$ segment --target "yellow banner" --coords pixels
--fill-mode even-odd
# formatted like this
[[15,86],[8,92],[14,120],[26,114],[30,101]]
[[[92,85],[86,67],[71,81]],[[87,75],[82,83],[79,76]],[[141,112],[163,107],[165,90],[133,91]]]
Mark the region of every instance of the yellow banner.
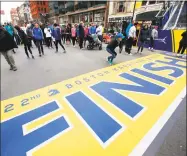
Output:
[[112,66],[89,73],[43,88],[9,99],[1,101],[1,152],[2,156],[63,156],[134,156],[138,156],[142,155],[167,121],[180,103],[181,97],[185,96],[186,78],[186,65],[185,60],[164,55],[158,54],[151,55]]
[[[173,43],[175,46],[174,52],[177,52],[179,48],[179,44],[181,39],[182,39],[182,36],[181,36],[184,31],[187,31],[185,30],[172,30],[173,32],[173,41],[174,39]],[[187,50],[185,50],[184,54],[187,54]]]

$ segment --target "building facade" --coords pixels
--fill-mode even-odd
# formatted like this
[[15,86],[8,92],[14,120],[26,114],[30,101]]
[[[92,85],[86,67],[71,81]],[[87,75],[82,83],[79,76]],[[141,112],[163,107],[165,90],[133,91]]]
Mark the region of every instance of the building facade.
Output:
[[18,25],[19,19],[18,15],[17,10],[16,8],[11,8],[10,12],[11,20],[13,25]]
[[93,22],[97,24],[101,24],[102,23],[106,24],[107,20],[107,1],[65,1],[63,5],[59,5],[60,12],[59,13],[59,21],[61,24],[72,23],[78,23],[81,21],[85,22],[83,23],[88,23]]
[[23,23],[27,22],[25,20],[24,9],[24,5],[22,4],[21,6],[17,7],[17,11],[19,19],[19,22],[17,23],[21,26],[25,24]]
[[37,21],[42,19],[46,17],[46,16],[49,12],[49,2],[47,1],[30,1],[32,0],[29,1],[31,13],[33,20],[37,20]]

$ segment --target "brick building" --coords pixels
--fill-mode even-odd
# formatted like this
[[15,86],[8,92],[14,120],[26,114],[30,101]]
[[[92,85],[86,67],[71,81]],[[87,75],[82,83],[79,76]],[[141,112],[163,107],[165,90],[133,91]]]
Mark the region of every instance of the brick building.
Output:
[[46,1],[29,1],[30,5],[31,15],[32,13],[32,18],[35,20],[41,20],[42,16],[44,16],[49,13],[49,5],[48,3],[50,2]]
[[17,25],[19,20],[18,13],[17,14],[17,9],[15,8],[11,8],[10,12],[11,20],[11,21],[13,25]]

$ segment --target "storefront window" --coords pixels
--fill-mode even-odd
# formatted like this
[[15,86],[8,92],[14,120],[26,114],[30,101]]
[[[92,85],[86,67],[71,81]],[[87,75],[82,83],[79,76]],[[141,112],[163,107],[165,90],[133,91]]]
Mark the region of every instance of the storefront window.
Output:
[[102,12],[95,12],[94,17],[94,22],[104,22],[104,11],[100,11]]
[[151,4],[155,4],[157,2],[155,1],[149,1],[150,6]]
[[145,6],[147,3],[147,1],[145,0],[142,1],[142,6]]

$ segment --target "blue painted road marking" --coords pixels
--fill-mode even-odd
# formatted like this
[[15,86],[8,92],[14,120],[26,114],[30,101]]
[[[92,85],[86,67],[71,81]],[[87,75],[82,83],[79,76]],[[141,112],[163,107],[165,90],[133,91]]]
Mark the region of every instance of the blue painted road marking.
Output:
[[73,108],[81,117],[93,131],[99,138],[103,143],[105,143],[117,133],[122,127],[119,123],[118,123],[109,115],[98,106],[86,96],[82,92],[78,91],[80,92],[77,92],[68,96],[66,96],[66,98],[69,102],[69,103]]
[[1,156],[26,156],[26,152],[32,149],[51,138],[52,137],[65,130],[70,127],[69,126],[64,117],[60,117],[57,119],[39,128],[32,132],[27,134],[24,137],[23,132],[22,125],[26,124],[32,121],[52,112],[58,109],[60,109],[55,101],[45,105],[18,116],[6,121],[2,123],[1,124]]

